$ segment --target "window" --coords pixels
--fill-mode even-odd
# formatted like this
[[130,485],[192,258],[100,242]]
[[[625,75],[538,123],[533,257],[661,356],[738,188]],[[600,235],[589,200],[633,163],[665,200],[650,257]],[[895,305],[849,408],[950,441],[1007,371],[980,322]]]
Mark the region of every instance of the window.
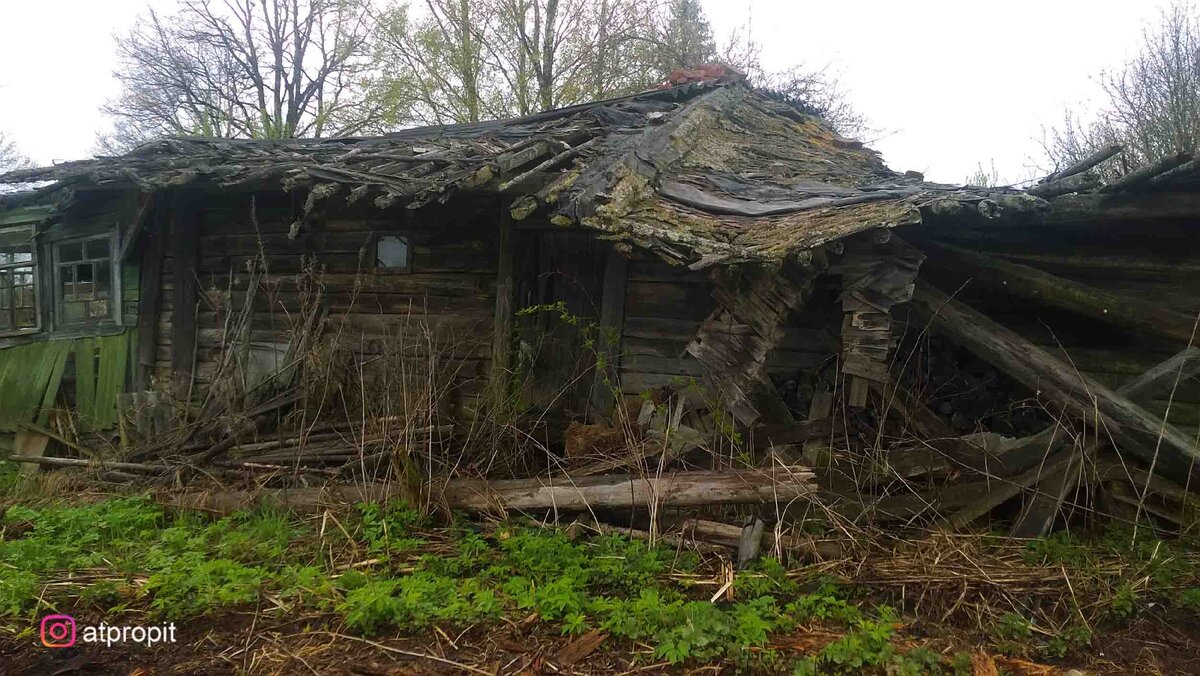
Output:
[[399,236],[389,235],[379,237],[376,243],[376,268],[383,271],[409,272],[411,268],[411,252],[407,236]]
[[55,278],[58,325],[74,325],[99,322],[110,318],[115,305],[113,294],[114,285],[114,274],[112,262],[112,237],[107,236],[58,243],[55,248]]
[[37,296],[35,248],[32,227],[0,229],[0,334],[37,329],[39,324]]

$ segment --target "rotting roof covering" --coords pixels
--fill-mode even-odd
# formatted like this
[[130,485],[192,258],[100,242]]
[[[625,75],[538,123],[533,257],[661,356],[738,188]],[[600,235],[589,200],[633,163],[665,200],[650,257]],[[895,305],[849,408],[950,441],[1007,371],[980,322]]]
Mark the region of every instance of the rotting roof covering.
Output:
[[646,248],[671,261],[701,267],[718,263],[776,261],[864,230],[921,222],[923,215],[966,211],[989,219],[1044,209],[1046,202],[1013,189],[945,186],[890,171],[873,151],[838,136],[819,120],[755,93],[734,79],[700,82],[503,121],[412,129],[376,137],[284,140],[162,139],[124,154],[17,171],[0,176],[0,182],[56,181],[47,191],[121,188],[148,191],[194,185],[309,190],[306,213],[322,200],[341,194],[351,201],[372,199],[380,208],[403,203],[413,208],[466,191],[503,193],[514,200],[513,217],[522,219],[541,209],[557,225],[579,224],[599,231],[603,237]]

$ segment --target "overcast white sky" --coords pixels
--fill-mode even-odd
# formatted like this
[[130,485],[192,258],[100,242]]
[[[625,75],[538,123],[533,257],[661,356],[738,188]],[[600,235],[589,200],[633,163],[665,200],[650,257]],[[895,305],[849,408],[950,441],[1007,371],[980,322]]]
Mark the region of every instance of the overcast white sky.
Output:
[[[798,62],[835,71],[854,104],[886,135],[871,142],[893,169],[922,171],[930,181],[961,182],[981,163],[989,170],[992,162],[1004,181],[1029,178],[1039,158],[1042,128],[1060,121],[1065,105],[1095,100],[1097,71],[1121,62],[1136,48],[1144,22],[1154,20],[1167,0],[1000,0],[989,2],[927,0],[811,2],[804,0],[703,0],[707,12],[719,34],[750,22],[754,39],[763,44],[766,66],[779,69]],[[0,128],[15,138],[24,152],[40,164],[89,156],[104,121],[97,110],[104,100],[115,95],[113,33],[124,32],[148,5],[169,9],[174,0],[0,0]]]

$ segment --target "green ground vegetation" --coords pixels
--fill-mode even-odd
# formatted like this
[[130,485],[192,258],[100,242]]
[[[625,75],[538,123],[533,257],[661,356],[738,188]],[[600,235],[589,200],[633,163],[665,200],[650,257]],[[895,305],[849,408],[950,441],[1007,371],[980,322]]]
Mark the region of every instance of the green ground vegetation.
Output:
[[[293,617],[304,610],[362,636],[419,635],[424,629],[533,618],[565,636],[594,630],[647,647],[644,659],[676,663],[718,661],[781,673],[970,673],[970,654],[924,648],[903,633],[911,618],[812,567],[789,568],[769,558],[736,575],[733,598],[712,602],[714,573],[694,555],[612,535],[577,535],[572,531],[505,523],[485,527],[462,522],[433,528],[427,518],[403,505],[359,505],[352,511],[306,519],[262,508],[220,518],[165,509],[146,498],[132,495],[86,503],[48,502],[36,506],[8,505],[0,521],[0,633],[32,641],[38,616],[56,611],[111,616],[135,612],[176,621],[252,607]],[[1115,551],[1135,562],[1111,579],[1108,595],[1077,613],[1092,620],[1046,628],[1021,613],[1006,613],[993,622],[987,641],[999,652],[1055,658],[1087,645],[1101,623],[1127,623],[1155,603],[1194,612],[1200,608],[1200,577],[1192,559],[1180,553],[1191,541],[1165,542],[1114,530],[1088,542],[1060,535],[1031,543],[1025,552],[1030,565],[1102,566]],[[778,648],[777,639],[818,627],[838,637],[808,654]]]

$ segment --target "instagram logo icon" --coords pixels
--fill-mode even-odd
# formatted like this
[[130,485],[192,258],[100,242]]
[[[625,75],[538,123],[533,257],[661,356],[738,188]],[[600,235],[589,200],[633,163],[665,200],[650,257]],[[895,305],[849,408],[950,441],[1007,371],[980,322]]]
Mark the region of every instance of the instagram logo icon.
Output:
[[68,615],[48,615],[42,619],[40,629],[42,644],[49,648],[67,648],[73,646],[76,641],[76,624],[74,618]]

